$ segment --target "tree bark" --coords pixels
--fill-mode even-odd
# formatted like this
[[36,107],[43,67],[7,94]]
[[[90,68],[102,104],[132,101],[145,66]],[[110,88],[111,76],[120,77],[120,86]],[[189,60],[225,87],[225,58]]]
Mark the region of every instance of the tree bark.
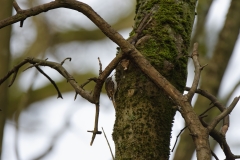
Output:
[[[116,159],[169,159],[169,149],[173,119],[175,114],[174,104],[169,96],[155,85],[131,60],[127,70],[126,70],[119,64],[116,70],[116,79],[118,87],[115,97],[117,107],[116,110],[116,119],[114,127],[113,137],[115,144],[116,154],[115,152]],[[185,86],[187,75],[187,58],[190,42],[190,38],[195,12],[195,0],[189,1],[174,1],[138,0],[136,8],[135,25],[131,35],[141,34],[136,44],[137,49],[143,54],[152,65],[180,91],[183,92]],[[145,25],[144,30],[140,33],[136,33],[136,29],[148,13],[152,13]]]

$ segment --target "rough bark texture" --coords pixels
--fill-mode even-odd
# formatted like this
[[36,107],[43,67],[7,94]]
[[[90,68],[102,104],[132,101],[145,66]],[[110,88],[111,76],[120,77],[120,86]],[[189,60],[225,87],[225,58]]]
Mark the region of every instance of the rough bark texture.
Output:
[[[119,64],[116,74],[116,78],[118,85],[118,90],[115,97],[117,106],[116,111],[116,121],[115,121],[113,137],[115,143],[116,153],[116,159],[169,159],[169,148],[173,118],[175,114],[174,105],[171,99],[164,93],[162,89],[158,89],[147,76],[143,74],[140,70],[134,63],[130,62],[128,70],[124,70]],[[195,0],[189,1],[179,1],[171,0],[167,1],[155,0],[138,0],[137,4],[135,22],[135,29],[148,12],[154,8],[149,23],[141,34],[140,38],[136,44],[137,48],[163,76],[164,76],[182,93],[185,86],[187,74],[187,62],[188,48],[190,44],[190,38],[195,12]],[[134,29],[130,35],[136,35]]]
[[[0,77],[3,77],[7,73],[9,69],[10,51],[10,45],[11,25],[0,30],[0,73]],[[3,111],[0,111],[0,158],[1,160],[2,147],[3,135],[5,122],[7,113],[8,93],[8,83],[6,82],[0,86],[0,109]],[[12,1],[6,0],[4,0],[0,2],[2,7],[1,6],[0,16],[0,20],[1,20],[7,17],[11,16],[12,10]]]

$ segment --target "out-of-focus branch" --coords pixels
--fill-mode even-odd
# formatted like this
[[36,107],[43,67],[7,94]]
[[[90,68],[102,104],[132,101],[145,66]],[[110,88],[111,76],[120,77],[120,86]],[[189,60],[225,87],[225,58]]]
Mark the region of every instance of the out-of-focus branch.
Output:
[[224,99],[223,101],[226,103],[227,103],[233,94],[240,85],[240,81],[237,83],[236,83],[232,89],[227,95]]
[[[11,62],[9,61],[11,61],[10,44],[12,31],[11,30],[12,27],[10,26],[0,30],[0,66],[1,64],[0,71],[0,77],[2,77],[8,73]],[[5,133],[6,135],[6,132],[4,132],[6,122],[7,116],[9,112],[9,106],[8,108],[9,100],[8,96],[9,94],[8,85],[6,85],[10,82],[8,82],[5,84],[0,86],[0,112],[0,159],[1,159],[3,151],[3,138]],[[0,18],[1,20],[12,15],[12,0],[6,0],[8,1],[3,0],[5,1],[1,1],[1,5]]]
[[[223,77],[231,56],[235,45],[238,38],[240,25],[240,19],[238,18],[240,14],[240,9],[239,11],[240,5],[240,1],[236,0],[232,0],[230,6],[226,19],[225,23],[219,35],[217,43],[214,50],[213,55],[210,61],[208,66],[203,74],[207,74],[207,77],[204,79],[203,77],[203,83],[205,83],[205,81],[209,81],[208,86],[204,86],[204,88],[208,88],[208,89],[212,94],[217,95],[220,87],[219,87],[221,83]],[[209,89],[210,87],[211,89],[210,91]]]
[[103,19],[89,6],[86,4],[78,1],[72,0],[63,0],[65,1],[60,0],[56,0],[48,3],[31,8],[26,10],[22,10],[21,13],[17,13],[17,14],[13,16],[0,21],[0,28],[2,28],[9,25],[17,22],[22,21],[31,16],[34,16],[43,12],[46,12],[50,10],[58,8],[63,8],[61,7],[72,9],[78,11],[82,13],[90,19],[93,23],[97,25],[99,29],[101,29],[103,33],[109,37],[110,39],[116,43],[117,41],[120,42],[124,43],[125,39],[118,33]]
[[70,125],[72,116],[75,112],[75,110],[70,107],[72,109],[69,109],[68,113],[66,115],[64,123],[62,127],[55,133],[51,139],[50,143],[49,144],[42,153],[35,157],[31,158],[32,159],[36,160],[40,160],[47,156],[52,151],[56,145],[56,144],[63,134],[67,131],[69,127],[71,127]]
[[[204,1],[198,1],[197,12],[197,22],[193,37],[192,38],[192,43],[197,42],[202,43],[198,41],[202,37],[199,37],[203,34],[204,28],[204,27],[208,14],[210,8],[212,4],[213,0],[206,0]],[[193,45],[194,44],[191,44],[191,48]]]
[[15,126],[15,139],[14,143],[15,142],[14,146],[17,160],[21,160],[21,158],[19,152],[19,132],[20,134],[19,128],[20,130],[19,122],[19,118],[21,114],[22,108],[24,108],[24,106],[28,103],[30,95],[32,92],[33,86],[35,82],[34,76],[35,77],[36,77],[38,73],[39,72],[35,71],[34,74],[31,79],[30,85],[26,93],[25,93],[21,99],[20,103],[16,104],[17,106],[17,110],[15,112],[14,116],[14,120],[16,125]]

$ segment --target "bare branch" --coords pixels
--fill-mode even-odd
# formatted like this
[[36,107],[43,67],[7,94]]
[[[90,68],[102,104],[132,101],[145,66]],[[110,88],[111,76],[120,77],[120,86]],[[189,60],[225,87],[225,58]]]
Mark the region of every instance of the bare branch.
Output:
[[17,65],[13,67],[13,69],[8,72],[6,76],[1,79],[0,80],[0,85],[13,74],[14,74],[14,76],[11,81],[9,85],[9,87],[12,85],[15,79],[19,69],[20,68],[27,63],[29,62],[27,60],[23,60],[22,62]]
[[[137,51],[138,52],[132,44],[127,41],[117,32],[105,21],[89,6],[88,5],[78,1],[72,0],[68,0],[62,1],[58,0],[52,2],[37,6],[26,10],[22,10],[22,12],[18,13],[14,16],[5,19],[1,21],[0,22],[0,28],[4,27],[8,25],[12,24],[25,19],[31,16],[34,16],[43,12],[48,12],[46,11],[62,7],[71,9],[76,10],[84,14],[85,15],[102,30],[103,33],[120,46],[121,50],[125,53],[129,53],[133,51]],[[123,58],[124,57],[123,53],[119,53],[112,61],[99,77],[98,79],[99,79],[94,89],[92,98],[89,97],[91,96],[85,96],[92,104],[94,101],[98,104],[97,100],[100,95],[100,91],[102,87],[105,80],[111,72]],[[60,72],[62,75],[68,77],[68,73]],[[73,84],[70,85],[74,85],[77,92],[82,92]]]
[[99,66],[99,75],[103,74],[102,73],[102,64],[100,58],[98,56]]
[[[22,21],[29,17],[37,15],[43,12],[46,12],[53,9],[60,8],[67,8],[72,9],[78,11],[82,13],[90,19],[98,28],[102,30],[103,33],[107,36],[113,41],[119,45],[119,43],[127,43],[123,37],[117,32],[103,19],[89,6],[85,3],[73,0],[63,0],[65,1],[60,0],[56,0],[54,1],[24,10],[11,17],[5,19],[1,21],[0,22],[0,28],[10,25],[17,22]],[[124,49],[130,51],[129,47]],[[120,45],[121,49],[123,46],[121,47]]]
[[188,126],[185,126],[184,128],[180,130],[179,134],[177,136],[176,140],[172,149],[171,152],[173,152],[176,145],[179,137],[181,134]]
[[63,99],[62,95],[57,86],[55,82],[45,73],[42,69],[37,66],[35,66],[37,70],[45,76],[53,85],[57,91],[58,95],[57,99],[58,98],[62,98]]
[[194,111],[192,106],[191,105],[188,100],[188,97],[185,95],[183,95],[164,77],[147,61],[143,55],[139,53],[135,48],[131,53],[127,53],[131,58],[138,66],[156,85],[157,86],[163,89],[173,100],[177,106],[181,106],[181,110],[180,111],[185,120],[186,124],[187,124],[190,131],[191,132],[195,135],[205,135],[203,136],[193,136],[193,140],[196,146],[197,150],[198,150],[197,155],[202,155],[207,153],[210,154],[210,149],[208,139],[203,138],[203,137],[208,135],[208,133],[202,125],[198,117]]
[[[232,153],[230,148],[226,140],[226,139],[225,135],[224,135],[215,129],[212,130],[212,132],[211,130],[209,134],[212,138],[213,136],[213,139],[217,141],[222,149],[223,149],[224,154],[226,155],[226,159],[229,160],[235,160],[235,158],[233,157],[235,157]],[[200,119],[203,125],[203,126],[207,127],[208,125],[208,124]]]
[[103,132],[99,131],[98,130],[98,126],[99,112],[99,104],[96,104],[95,120],[94,126],[94,130],[93,131],[89,131],[87,132],[92,132],[93,133],[91,142],[90,143],[91,147],[93,143],[96,136],[96,134],[100,134]]
[[88,81],[87,81],[79,86],[82,88],[84,88],[84,86],[85,86],[92,81],[96,82],[97,78],[95,77],[93,78],[89,78]]
[[[225,108],[225,106],[224,106],[219,102],[215,96],[209,93],[204,90],[200,89],[197,89],[195,92],[209,99],[212,103],[214,105],[221,111],[223,111]],[[191,89],[189,87],[185,87],[185,90],[188,91]]]
[[[205,97],[209,99],[212,103],[215,106],[222,112],[227,108],[221,104],[217,99],[216,97],[209,93],[203,90],[199,89],[198,90],[197,88],[196,93],[200,94]],[[223,120],[223,125],[221,130],[222,134],[224,134],[225,135],[228,129],[229,125],[229,115],[228,115],[224,117]],[[186,89],[187,91],[191,89],[189,87],[185,87],[185,91]]]
[[68,57],[64,59],[61,63],[61,65],[63,65],[67,59],[68,60],[71,61],[72,58],[70,57]]
[[78,94],[79,93],[75,92],[74,101],[76,100]]
[[[38,59],[29,57],[25,59],[25,60],[18,65],[13,68],[4,78],[0,80],[0,84],[2,83],[13,74],[17,75],[16,74],[17,72],[20,67],[27,63],[31,63],[33,65],[29,67],[38,67],[40,69],[38,66],[47,66],[52,68],[56,70],[64,77],[65,77],[75,90],[77,94],[79,94],[90,102],[96,104],[96,108],[95,123],[94,128],[93,135],[91,143],[92,146],[96,134],[100,134],[101,133],[98,129],[99,106],[99,100],[102,87],[106,78],[123,58],[123,54],[119,53],[110,63],[98,78],[94,78],[90,79],[87,83],[81,86],[79,86],[75,80],[65,69],[62,65],[64,63],[58,63],[45,60]],[[93,93],[85,91],[82,87],[91,81],[92,80],[97,83],[96,84]],[[61,97],[59,93],[60,93],[55,85],[54,85],[57,90],[59,95],[57,96]],[[44,74],[48,79],[52,82],[49,77]],[[14,77],[13,80],[15,79]],[[75,97],[76,99],[76,94]]]
[[[17,65],[10,71],[8,73],[5,77],[0,80],[0,84],[1,84],[8,78],[13,74],[17,75],[16,74],[20,67],[22,67],[24,64],[29,63],[34,64],[31,66],[38,67],[39,65],[43,66],[47,66],[52,68],[58,71],[62,76],[66,78],[78,94],[79,94],[90,102],[93,103],[95,103],[91,95],[85,91],[80,87],[78,85],[74,78],[69,74],[61,64],[54,62],[28,57],[19,64]],[[57,89],[59,95],[57,96],[61,97],[61,94],[59,94],[59,90]],[[14,77],[11,84],[10,85],[12,84],[16,76],[14,76]],[[48,76],[47,78],[52,82],[49,78]],[[41,73],[43,74],[42,71]],[[55,84],[54,86],[56,87]]]
[[[96,123],[98,122],[97,117],[98,119],[99,105],[99,99],[101,90],[105,79],[110,73],[125,56],[129,56],[140,68],[156,85],[164,90],[173,100],[177,105],[181,106],[181,113],[185,120],[192,135],[203,135],[201,136],[192,136],[197,149],[198,155],[202,155],[202,153],[209,154],[210,152],[209,143],[207,138],[208,134],[207,130],[201,125],[200,121],[197,116],[188,100],[187,96],[182,95],[176,88],[161,75],[129,41],[127,41],[99,16],[92,8],[85,4],[81,2],[73,0],[57,0],[52,2],[41,5],[30,9],[24,10],[16,15],[8,18],[0,22],[0,28],[23,20],[31,16],[33,16],[49,10],[62,7],[72,9],[81,12],[85,15],[95,24],[101,29],[101,31],[120,47],[122,52],[118,54],[98,78],[92,95],[88,93],[78,86],[76,82],[73,78],[60,64],[53,62],[46,61],[44,62],[38,59],[31,58],[27,59],[29,63],[35,64],[36,63],[41,63],[42,66],[46,65],[55,69],[66,78],[73,87],[79,94],[90,102],[96,104],[96,108],[95,125],[91,145],[98,131]],[[134,38],[132,42],[135,42]]]
[[52,68],[58,71],[61,75],[67,79],[67,80],[72,86],[75,90],[79,94],[90,102],[93,103],[94,103],[94,101],[92,97],[89,93],[85,91],[81,88],[80,88],[75,80],[65,69],[61,64],[54,62],[48,61],[32,58],[28,57],[30,58],[25,58],[27,59],[29,63],[34,64],[36,64],[37,62],[38,65],[51,67]]
[[[23,11],[19,6],[15,0],[13,2],[13,6],[17,13],[21,13]],[[23,24],[25,19],[24,19],[20,21],[20,27],[23,27]]]
[[216,160],[219,160],[216,154],[211,150],[211,153]]
[[233,101],[227,109],[226,109],[214,119],[208,127],[207,127],[209,131],[213,130],[220,120],[221,120],[226,116],[231,113],[231,112],[234,108],[239,100],[240,97],[235,97]]
[[212,106],[207,109],[202,113],[198,116],[203,117],[205,113],[206,113],[210,110],[215,107],[214,105]]
[[232,96],[233,94],[240,85],[240,80],[239,82],[235,84],[233,88],[227,95],[226,97],[225,95],[224,102],[228,103],[227,102],[228,100],[229,102],[229,100]]
[[17,13],[21,12],[22,10],[19,6],[15,0],[13,2],[13,6]]
[[110,150],[113,160],[115,159],[110,145],[106,135],[102,126],[102,130],[104,134],[106,140]]
[[193,60],[193,61],[195,68],[195,73],[194,78],[191,89],[189,91],[187,95],[189,102],[191,102],[196,90],[197,90],[197,89],[200,79],[201,69],[202,71],[203,67],[202,68],[199,62],[198,55],[199,57],[198,52],[198,43],[194,43],[193,49],[193,53],[192,53],[191,57]]

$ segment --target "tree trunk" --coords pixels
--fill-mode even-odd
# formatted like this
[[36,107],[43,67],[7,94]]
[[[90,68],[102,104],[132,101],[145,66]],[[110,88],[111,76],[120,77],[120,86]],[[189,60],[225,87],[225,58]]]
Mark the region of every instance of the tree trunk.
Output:
[[[169,159],[169,149],[173,119],[175,112],[174,105],[171,99],[165,93],[149,80],[147,76],[143,74],[139,68],[131,61],[126,71],[120,64],[116,70],[116,80],[118,85],[118,89],[115,96],[116,104],[116,119],[114,127],[113,137],[115,144],[116,154],[115,152],[116,159]],[[136,48],[149,60],[152,65],[180,91],[183,92],[185,86],[187,75],[187,58],[193,22],[195,14],[195,0],[184,1],[182,0],[177,1],[173,0],[164,1],[158,0],[138,0],[136,8],[135,26],[130,36],[136,35],[135,30],[148,13],[152,13],[144,29],[140,34],[139,38],[136,44]]]
[[[10,43],[11,29],[11,25],[0,30],[0,66],[1,64],[0,71],[0,77],[2,77],[6,75],[9,70],[10,54]],[[0,109],[3,111],[0,111],[0,158],[1,160],[2,147],[3,137],[5,121],[6,121],[7,110],[8,96],[8,81],[1,85],[0,90]],[[12,12],[12,1],[7,0],[3,0],[2,2],[1,0],[1,5],[3,6],[0,13],[0,20],[11,16]]]

